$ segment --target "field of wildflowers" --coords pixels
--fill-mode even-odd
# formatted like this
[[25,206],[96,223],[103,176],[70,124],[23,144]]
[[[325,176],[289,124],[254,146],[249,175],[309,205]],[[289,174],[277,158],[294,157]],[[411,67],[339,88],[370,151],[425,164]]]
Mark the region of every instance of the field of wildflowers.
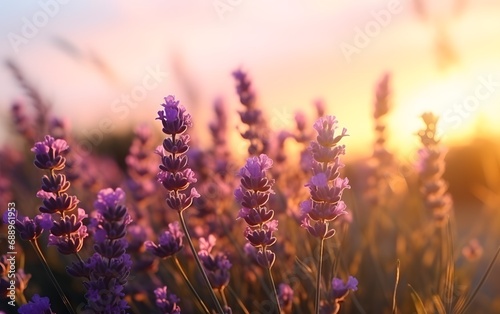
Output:
[[[497,216],[486,202],[481,213],[490,215],[491,221],[476,222],[478,214],[471,215],[465,200],[454,201],[447,180],[447,150],[437,135],[438,117],[430,112],[422,113],[422,129],[416,134],[422,143],[414,167],[401,176],[400,162],[386,147],[385,117],[391,108],[391,77],[386,73],[376,85],[373,112],[375,139],[372,158],[349,162],[349,148],[342,143],[350,131],[318,102],[314,118],[297,111],[294,129],[272,131],[259,104],[251,81],[245,71],[237,70],[232,73],[240,103],[240,140],[247,148],[246,157],[232,154],[227,118],[231,113],[221,100],[214,103],[215,120],[208,126],[212,143],[204,150],[191,143],[190,132],[197,115],[173,95],[167,95],[158,109],[156,120],[136,127],[131,139],[118,143],[125,146],[125,154],[88,153],[63,122],[44,102],[38,91],[26,80],[14,63],[11,67],[31,99],[32,109],[15,102],[10,113],[22,142],[17,148],[3,147],[1,168],[2,234],[15,236],[18,241],[10,242],[8,235],[2,242],[1,270],[2,308],[7,313],[249,313],[492,313],[499,311],[498,282],[488,277],[494,267],[498,251],[484,254],[483,244],[468,233],[480,224],[480,235],[495,234]],[[289,143],[300,158],[290,161]]]
[[[31,6],[35,10],[4,35],[14,56],[5,58],[4,71],[21,94],[5,106],[6,141],[0,147],[0,314],[103,313],[216,313],[271,314],[400,313],[433,314],[500,313],[500,146],[495,132],[476,132],[468,142],[447,141],[472,121],[483,127],[475,113],[498,112],[499,73],[495,29],[500,5],[455,0],[373,1],[361,15],[348,0],[330,3],[218,0],[199,6],[180,2],[137,7],[117,1],[91,14],[99,25],[99,18],[121,22],[89,32],[88,24],[61,35],[49,33],[83,7],[63,0],[41,0]],[[125,64],[139,55],[140,62],[156,62],[166,49],[173,61],[170,69],[163,61],[143,67],[133,88],[96,52],[86,50],[85,36],[99,38],[103,47],[113,42],[110,55]],[[80,89],[74,104],[54,97],[31,74],[29,53],[41,58],[43,75],[59,89],[61,77]],[[84,93],[99,95],[108,84],[124,93],[107,103],[107,115],[96,119],[93,104],[81,109]],[[57,52],[101,74],[102,82],[91,75],[76,79],[67,63],[53,58],[40,43],[46,38]],[[302,103],[303,95],[316,88],[340,95],[338,103],[329,103],[331,99]],[[420,61],[426,50],[433,50],[438,74],[433,78],[429,66]],[[356,137],[370,138],[370,144],[362,147],[364,156],[352,153]],[[287,105],[266,102],[265,93],[275,88],[289,97],[273,96]],[[203,97],[216,86],[234,97]],[[358,109],[359,95],[371,97],[370,111]],[[395,148],[397,142],[418,144],[411,153]],[[410,22],[434,31],[431,41]],[[433,109],[419,111],[421,102],[430,102]],[[460,31],[461,42],[452,36],[454,26]],[[140,15],[132,28],[121,28]],[[489,49],[468,49],[481,43]],[[403,88],[407,98],[394,97]],[[184,58],[199,67],[195,72]],[[193,17],[180,18],[185,11]],[[284,68],[296,63],[293,71]]]

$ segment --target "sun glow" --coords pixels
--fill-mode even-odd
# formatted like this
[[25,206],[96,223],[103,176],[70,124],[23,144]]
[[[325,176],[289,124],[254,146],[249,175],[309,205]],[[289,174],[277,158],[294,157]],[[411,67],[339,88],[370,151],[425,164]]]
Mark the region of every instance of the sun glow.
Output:
[[433,77],[427,79],[404,94],[400,96],[390,118],[390,124],[393,131],[391,134],[398,149],[403,152],[415,149],[419,144],[418,138],[414,136],[413,140],[408,141],[408,135],[416,133],[423,125],[420,118],[423,113],[429,111],[439,115],[438,129],[439,135],[447,144],[459,144],[471,139],[478,132],[478,123],[481,123],[481,130],[488,132],[492,131],[491,127],[494,123],[494,117],[498,117],[500,110],[498,104],[500,93],[500,82],[495,75],[499,71],[493,71],[491,66],[488,71],[468,71],[463,69],[437,74]]

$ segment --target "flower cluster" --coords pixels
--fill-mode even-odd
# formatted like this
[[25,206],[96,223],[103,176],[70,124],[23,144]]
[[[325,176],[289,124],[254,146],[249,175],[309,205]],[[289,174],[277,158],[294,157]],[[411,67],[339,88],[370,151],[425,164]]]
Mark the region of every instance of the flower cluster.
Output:
[[14,210],[15,211],[6,211],[3,216],[3,223],[8,224],[10,219],[15,218],[15,223],[14,223],[16,230],[22,239],[27,241],[31,241],[36,239],[40,236],[43,231],[44,220],[46,220],[46,215],[41,214],[37,215],[32,219],[31,218],[22,216],[18,211]]
[[168,205],[176,211],[181,212],[191,206],[194,198],[200,197],[195,188],[191,188],[190,193],[186,192],[190,185],[196,182],[195,174],[188,166],[188,158],[186,153],[189,149],[189,143],[190,139],[189,135],[184,134],[192,124],[191,117],[173,96],[164,97],[165,101],[163,110],[159,111],[157,119],[161,121],[163,126],[162,130],[168,137],[163,140],[163,145],[157,148],[156,152],[161,158],[160,170],[158,174],[158,180],[165,188],[169,193],[166,200]]
[[163,286],[154,290],[156,298],[156,305],[160,310],[162,314],[180,314],[181,310],[178,304],[180,300],[176,295],[171,293],[167,291],[167,287]]
[[134,132],[134,138],[131,146],[129,150],[129,155],[126,157],[127,171],[130,178],[127,182],[127,185],[132,193],[131,195],[136,202],[140,202],[144,199],[152,194],[155,190],[155,186],[153,180],[156,168],[152,162],[150,162],[150,152],[149,148],[152,138],[152,132],[148,125],[143,124],[137,127]]
[[124,313],[128,306],[124,298],[123,287],[126,283],[131,267],[131,260],[129,255],[125,253],[128,244],[125,238],[128,225],[132,222],[126,208],[122,205],[125,199],[125,193],[118,187],[115,191],[109,188],[99,191],[97,201],[93,204],[96,210],[91,225],[94,229],[95,249],[96,253],[84,263],[80,262],[73,264],[67,271],[74,276],[84,277],[88,279],[84,284],[87,290],[86,297],[88,301],[88,308],[97,313]]
[[331,283],[330,298],[330,302],[323,305],[321,313],[335,314],[339,313],[341,304],[349,294],[349,291],[357,291],[358,280],[354,276],[349,276],[346,282],[338,278],[333,278]]
[[310,191],[310,199],[303,202],[300,205],[304,217],[302,221],[302,225],[312,236],[322,239],[326,239],[331,237],[335,234],[335,229],[329,229],[329,222],[333,221],[339,216],[346,213],[346,205],[341,199],[344,189],[350,188],[347,178],[340,178],[340,169],[344,166],[340,161],[340,155],[345,154],[345,146],[341,145],[337,145],[342,138],[347,135],[345,127],[340,135],[335,135],[335,130],[337,127],[337,121],[335,117],[331,116],[326,116],[319,119],[314,125],[318,134],[316,140],[312,142],[310,148],[313,157],[312,166],[313,176],[306,185]]
[[228,285],[230,278],[230,273],[229,271],[232,265],[229,261],[226,255],[220,252],[215,256],[211,254],[211,252],[216,243],[216,239],[214,235],[209,235],[208,239],[200,238],[200,249],[198,255],[206,271],[213,289],[222,290]]
[[79,200],[74,196],[70,196],[67,192],[71,183],[67,180],[65,174],[55,173],[65,168],[66,159],[62,154],[70,148],[64,139],[55,139],[50,136],[46,136],[44,141],[36,142],[32,150],[35,154],[35,158],[34,163],[36,167],[49,171],[49,175],[44,175],[42,179],[42,189],[37,193],[37,197],[42,199],[42,205],[39,209],[41,213],[53,215],[51,217],[46,215],[42,226],[46,229],[50,229],[49,245],[55,245],[60,253],[67,255],[79,252],[82,248],[84,239],[88,236],[87,227],[83,225],[82,220],[87,217],[84,210],[77,207]]
[[17,311],[21,314],[53,314],[53,313],[50,307],[50,302],[49,298],[45,297],[41,297],[37,294],[35,294],[32,298],[30,302],[21,306]]
[[273,192],[272,187],[274,180],[267,179],[266,172],[272,167],[272,161],[266,154],[262,154],[258,157],[252,157],[248,158],[246,165],[240,169],[239,174],[241,178],[240,183],[240,187],[235,190],[235,197],[237,201],[241,206],[238,217],[244,219],[248,226],[245,231],[245,236],[249,243],[258,250],[256,254],[257,261],[262,267],[270,268],[274,264],[275,258],[275,254],[267,248],[271,246],[277,241],[273,234],[277,230],[278,220],[271,220],[274,216],[274,210],[270,210],[267,205],[270,196]]
[[433,214],[434,221],[437,226],[445,226],[452,207],[452,200],[450,195],[447,191],[449,185],[442,179],[446,165],[444,160],[447,152],[446,148],[441,145],[439,140],[436,135],[436,127],[438,119],[433,113],[425,113],[422,117],[427,128],[418,132],[423,146],[418,152],[419,158],[417,166],[421,182],[421,189],[425,205],[429,211]]
[[146,250],[152,254],[160,258],[167,258],[179,252],[183,247],[183,239],[184,235],[178,222],[173,222],[168,225],[168,230],[162,233],[159,238],[159,243],[157,244],[151,241],[146,241],[145,244]]
[[286,313],[291,312],[293,301],[294,293],[293,289],[287,284],[283,283],[281,285],[280,283],[278,290],[278,294],[280,305],[280,306],[283,310]]

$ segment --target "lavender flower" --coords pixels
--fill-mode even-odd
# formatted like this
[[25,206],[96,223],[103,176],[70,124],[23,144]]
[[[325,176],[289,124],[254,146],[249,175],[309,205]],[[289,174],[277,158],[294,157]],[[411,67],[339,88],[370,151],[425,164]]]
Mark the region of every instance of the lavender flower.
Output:
[[341,308],[341,304],[345,299],[350,291],[356,291],[358,282],[356,278],[350,276],[345,284],[341,279],[335,278],[333,279],[331,285],[330,298],[331,298],[328,302],[324,302],[321,307],[320,314],[335,314],[339,313]]
[[[127,171],[130,178],[127,181],[127,185],[131,191],[131,195],[136,202],[140,202],[149,196],[153,194],[155,190],[154,179],[156,167],[150,160],[150,149],[152,137],[152,132],[149,126],[143,124],[136,128],[134,132],[135,136],[129,151],[129,155],[126,157]],[[137,206],[136,211],[139,218],[146,214],[141,211],[141,206]]]
[[375,124],[375,139],[373,155],[368,166],[369,177],[366,181],[366,186],[365,197],[368,203],[372,205],[377,205],[385,200],[384,194],[387,192],[388,186],[384,179],[391,175],[391,167],[393,164],[393,155],[387,149],[385,144],[386,140],[386,124],[385,117],[389,111],[391,106],[391,94],[390,85],[391,77],[389,73],[385,73],[380,80],[375,91],[375,97],[373,117]]
[[445,226],[452,208],[452,200],[450,195],[447,191],[448,185],[442,178],[446,165],[444,159],[447,152],[446,148],[441,145],[439,140],[436,135],[436,128],[438,117],[431,113],[424,113],[422,117],[427,128],[420,131],[419,136],[424,147],[418,151],[419,159],[417,166],[417,170],[420,176],[421,184],[421,189],[425,205],[432,214],[436,225],[439,227]]
[[262,114],[261,110],[256,108],[255,94],[251,86],[251,81],[247,78],[247,74],[241,70],[237,70],[232,73],[237,83],[236,89],[241,103],[245,108],[245,111],[238,112],[242,123],[248,126],[246,131],[241,132],[241,136],[250,142],[250,146],[248,148],[249,155],[254,156],[267,151],[269,144],[266,133],[267,127]]
[[219,252],[216,256],[212,255],[211,252],[216,243],[216,239],[214,235],[209,235],[208,239],[200,238],[200,249],[198,255],[203,264],[211,283],[213,289],[223,290],[228,284],[230,277],[229,271],[232,266],[228,259],[226,255]]
[[273,192],[272,187],[274,180],[269,180],[266,176],[266,172],[272,167],[272,161],[266,154],[262,154],[258,157],[252,157],[248,158],[246,165],[240,170],[239,174],[241,178],[239,188],[235,190],[235,197],[237,201],[241,206],[238,218],[243,218],[248,225],[245,231],[245,236],[249,243],[258,249],[257,256],[257,261],[262,267],[271,268],[275,260],[275,254],[267,248],[275,243],[276,239],[272,234],[277,230],[278,220],[271,220],[274,216],[274,211],[269,209],[266,205],[270,196]]
[[70,273],[76,273],[87,277],[90,281],[83,283],[87,289],[86,297],[88,301],[88,307],[92,310],[99,313],[124,313],[128,307],[127,303],[124,299],[123,287],[126,283],[131,267],[131,260],[129,255],[125,253],[128,244],[125,238],[127,226],[132,222],[126,208],[122,205],[125,200],[125,193],[119,188],[113,190],[108,188],[102,190],[98,193],[98,197],[94,205],[96,211],[91,225],[95,228],[95,243],[94,248],[96,252],[85,264],[77,263],[71,268]]
[[45,219],[43,215],[37,215],[32,219],[28,217],[24,217],[17,212],[19,211],[6,211],[3,216],[3,222],[8,225],[9,219],[15,217],[15,221],[14,225],[21,238],[22,239],[28,241],[35,240],[40,236],[43,231],[43,223],[44,219]]
[[65,140],[59,139],[55,139],[48,135],[46,135],[44,141],[35,143],[35,144],[31,151],[35,153],[35,158],[34,165],[41,169],[54,170],[61,170],[65,167],[65,163],[66,159],[62,155],[63,152],[67,151],[69,147]]
[[157,306],[163,314],[178,314],[182,312],[178,304],[180,300],[176,295],[171,293],[167,291],[167,287],[166,286],[159,288],[155,289],[154,291],[156,298],[156,304]]
[[223,312],[222,307],[215,294],[212,288],[209,279],[197,254],[196,250],[192,241],[183,215],[183,211],[191,206],[194,199],[200,197],[194,186],[189,193],[186,191],[193,183],[197,182],[194,172],[189,168],[188,161],[188,157],[186,153],[189,149],[189,135],[184,134],[192,124],[191,117],[182,106],[179,106],[179,101],[176,101],[174,96],[169,96],[164,98],[163,110],[159,111],[157,119],[161,121],[163,126],[162,131],[168,136],[163,141],[163,145],[156,148],[156,153],[160,155],[161,159],[160,170],[158,174],[158,180],[168,192],[166,200],[168,206],[177,211],[180,220],[191,250],[193,254],[199,270],[202,274],[206,287],[210,292],[213,301],[219,312]]
[[310,191],[311,198],[303,202],[300,205],[304,217],[302,221],[302,225],[312,236],[322,239],[326,239],[331,237],[335,234],[335,229],[329,229],[329,222],[346,213],[346,205],[341,199],[343,192],[346,188],[350,188],[347,178],[340,178],[340,169],[344,166],[340,161],[340,155],[345,154],[345,147],[337,145],[342,138],[347,135],[345,127],[340,135],[336,135],[337,121],[334,116],[326,116],[318,120],[314,125],[317,132],[317,141],[311,143],[310,149],[313,157],[312,165],[313,175],[308,184],[306,184]]
[[183,247],[183,239],[184,235],[178,222],[168,224],[168,230],[162,233],[159,238],[159,243],[157,244],[151,241],[146,241],[145,246],[147,251],[156,256],[162,258],[167,258],[175,254],[180,251]]
[[358,281],[355,277],[351,276],[349,276],[348,280],[345,282],[338,278],[333,278],[331,284],[331,294],[333,299],[337,302],[344,300],[347,295],[348,295],[349,291],[356,291],[357,289]]
[[[57,139],[47,135],[43,141],[35,143],[32,150],[35,154],[35,159],[34,163],[38,168],[50,171],[48,175],[44,175],[42,179],[42,190],[37,193],[37,197],[42,199],[43,205],[38,209],[45,214],[53,214],[52,219],[47,216],[44,219],[44,227],[50,230],[49,245],[55,245],[60,253],[67,255],[79,252],[83,246],[84,239],[88,236],[87,231],[87,227],[83,225],[82,220],[87,217],[84,210],[77,207],[79,201],[75,196],[71,196],[66,193],[70,186],[70,182],[66,178],[65,174],[56,174],[56,172],[65,168],[66,159],[63,155],[69,148],[65,140]],[[77,214],[69,214],[75,210]]]
[[196,182],[195,174],[188,166],[188,157],[185,155],[189,148],[189,143],[190,139],[189,135],[184,134],[188,128],[192,126],[191,117],[173,96],[169,96],[165,98],[164,109],[158,112],[157,119],[161,121],[163,126],[162,132],[170,136],[163,140],[163,145],[156,149],[156,153],[161,156],[160,172],[158,174],[158,180],[165,188],[169,193],[166,200],[168,205],[176,211],[181,212],[191,206],[194,198],[200,197],[195,188],[191,188],[189,193],[186,192],[190,185]]
[[294,293],[293,289],[287,284],[283,283],[279,285],[278,291],[278,295],[280,303],[281,308],[286,312],[290,312],[292,307]]
[[30,302],[21,306],[17,311],[21,314],[51,314],[53,313],[50,307],[50,302],[49,298],[45,297],[41,297],[37,294],[35,294],[32,298]]

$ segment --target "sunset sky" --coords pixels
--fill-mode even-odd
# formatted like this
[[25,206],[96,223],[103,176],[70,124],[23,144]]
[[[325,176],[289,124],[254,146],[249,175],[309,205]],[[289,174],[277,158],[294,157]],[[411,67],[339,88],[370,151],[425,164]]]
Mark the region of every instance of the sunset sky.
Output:
[[[419,144],[414,133],[422,126],[419,116],[428,109],[443,115],[444,133],[449,144],[466,141],[476,128],[498,133],[500,112],[500,2],[492,0],[462,1],[444,1],[422,0],[426,14],[418,14],[412,1],[365,0],[359,1],[338,0],[326,5],[323,1],[247,1],[243,0],[151,1],[141,4],[119,1],[96,2],[42,0],[21,2],[0,2],[1,59],[15,61],[31,81],[53,105],[55,113],[68,118],[75,129],[82,132],[93,129],[103,119],[110,119],[114,125],[147,121],[152,123],[164,95],[175,94],[192,113],[198,132],[202,132],[213,115],[210,109],[215,98],[222,97],[234,112],[239,107],[230,73],[240,67],[249,73],[269,121],[275,127],[294,128],[294,111],[301,107],[312,117],[314,100],[323,99],[328,107],[327,113],[337,116],[341,125],[349,130],[350,137],[346,141],[352,152],[367,155],[373,138],[372,109],[375,85],[385,71],[392,72],[393,106],[389,121],[391,144],[395,150],[411,151]],[[5,142],[8,134],[9,108],[13,100],[25,98],[8,69],[4,67],[0,74],[0,112],[2,116],[0,143]],[[436,47],[440,33],[449,46],[445,46],[456,59],[445,66],[439,60]],[[143,100],[130,109],[121,99],[144,85],[146,80],[148,88]],[[350,55],[346,47],[355,48]],[[236,114],[231,122],[237,126]]]

